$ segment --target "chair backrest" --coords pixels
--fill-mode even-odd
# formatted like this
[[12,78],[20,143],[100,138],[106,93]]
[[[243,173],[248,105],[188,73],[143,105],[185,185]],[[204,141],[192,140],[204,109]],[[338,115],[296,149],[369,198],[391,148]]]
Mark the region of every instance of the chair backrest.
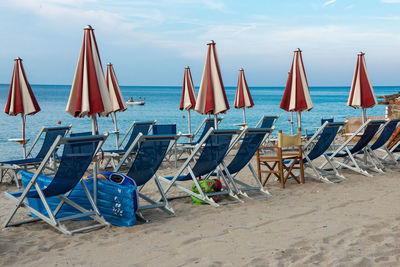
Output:
[[177,132],[176,128],[176,124],[156,124],[152,126],[153,135],[175,135]]
[[42,146],[36,156],[36,158],[44,158],[53,144],[57,137],[58,136],[60,135],[64,137],[71,127],[69,126],[65,126],[67,127],[58,127],[44,128],[43,131],[45,134],[44,140],[43,141]]
[[98,136],[65,138],[61,139],[60,144],[63,144],[63,152],[58,169],[52,181],[43,191],[44,197],[49,197],[66,193],[73,189],[85,173],[97,151],[104,142],[107,136]]
[[259,128],[268,128],[266,129],[272,128],[276,121],[279,117],[280,116],[263,116],[257,124],[256,127]]
[[400,118],[396,118],[389,121],[385,126],[377,140],[371,145],[371,149],[374,150],[379,148],[386,144],[387,141],[389,140],[396,129],[397,126],[400,121]]
[[88,132],[72,132],[70,133],[70,137],[76,137],[91,136],[92,134],[92,132],[90,131],[86,131]]
[[282,130],[279,130],[278,137],[278,147],[281,148],[292,147],[297,146],[301,146],[301,131],[299,130],[297,134],[293,135],[288,135],[283,133]]
[[252,129],[247,129],[241,145],[235,156],[227,167],[228,171],[232,174],[239,172],[242,169],[248,164],[254,155],[264,139],[265,136],[273,131],[273,129],[256,128]]
[[137,186],[143,185],[153,177],[157,171],[163,160],[166,154],[171,143],[178,138],[176,135],[163,135],[161,136],[142,136],[139,141],[137,153],[135,158],[128,172],[127,171],[127,176],[131,177],[136,182]]
[[140,132],[141,133],[144,135],[147,135],[150,129],[150,127],[155,123],[153,122],[135,122],[129,138],[125,146],[124,145],[124,150],[127,150],[133,142]]
[[367,146],[368,144],[374,137],[380,128],[386,121],[384,120],[371,120],[367,125],[364,131],[364,132],[358,141],[349,151],[353,154],[358,152]]
[[[224,158],[229,148],[232,137],[240,132],[236,130],[215,130],[210,133],[204,142],[204,147],[202,150],[200,155],[192,169],[194,174],[196,177],[200,176],[205,175],[215,170]],[[189,178],[190,174],[187,175]]]
[[215,121],[214,119],[206,119],[203,125],[203,131],[202,131],[200,136],[198,138],[196,142],[198,143],[199,142],[202,140],[210,128],[216,126],[214,125]]
[[334,122],[334,118],[333,117],[329,118],[323,118],[322,116],[321,121],[321,127],[325,122],[332,123]]
[[[329,123],[323,128],[322,132],[319,136],[318,140],[315,144],[311,150],[307,155],[307,156],[311,161],[315,159],[324,154],[326,150],[330,147],[336,136],[338,132],[345,124],[344,122],[338,122],[336,123]],[[309,159],[305,158],[303,160],[304,162],[309,161],[307,160]]]

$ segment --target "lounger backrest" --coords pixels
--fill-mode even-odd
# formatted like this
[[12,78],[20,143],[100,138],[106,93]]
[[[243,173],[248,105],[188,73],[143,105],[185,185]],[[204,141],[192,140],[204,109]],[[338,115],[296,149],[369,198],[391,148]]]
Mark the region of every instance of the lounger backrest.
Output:
[[106,137],[104,136],[91,136],[93,137],[73,138],[65,138],[61,140],[65,143],[63,147],[63,152],[58,169],[52,181],[43,191],[45,197],[49,197],[66,193],[73,189],[80,180],[83,177],[93,158],[100,141],[104,141]]
[[386,144],[386,143],[390,138],[396,129],[397,125],[400,121],[400,118],[396,118],[398,119],[393,119],[388,122],[382,131],[380,135],[376,141],[371,145],[371,149],[373,149],[374,150],[379,148]]
[[[344,126],[345,122],[341,123],[337,122],[339,123],[328,123],[324,128],[318,140],[312,149],[308,154],[308,157],[311,161],[317,158],[325,153],[325,152],[330,146],[334,140],[340,128]],[[303,161],[306,162],[308,158],[304,158]]]
[[137,154],[127,174],[130,177],[135,180],[137,186],[143,185],[152,178],[157,171],[164,158],[170,144],[176,137],[174,134],[170,136],[163,136],[158,138],[154,138],[154,136],[150,136],[146,137],[139,143],[138,148]]
[[198,159],[192,169],[194,174],[196,177],[204,175],[209,173],[217,168],[224,158],[229,147],[233,135],[237,134],[237,131],[221,130],[216,130],[210,134],[204,143],[204,147]]
[[213,119],[210,119],[206,120],[204,124],[202,133],[201,134],[197,140],[198,143],[206,134],[210,128],[215,126],[214,124],[215,120]]
[[91,136],[92,134],[92,132],[90,131],[86,131],[88,132],[77,132],[73,133],[73,132],[70,133],[70,137],[76,137]]
[[381,125],[385,123],[385,121],[383,120],[373,120],[367,125],[364,131],[364,132],[357,143],[349,150],[352,154],[356,153],[364,148],[371,141],[378,131]]
[[125,146],[124,147],[125,150],[127,150],[136,138],[139,133],[142,133],[143,135],[147,135],[150,128],[150,126],[154,124],[154,122],[138,122],[137,124],[136,122],[131,132],[131,134]]
[[57,137],[57,136],[62,135],[60,136],[65,136],[66,132],[71,128],[69,127],[55,127],[51,128],[46,128],[42,131],[45,132],[45,135],[42,146],[37,155],[36,154],[36,158],[44,158]]
[[277,119],[278,119],[278,116],[263,116],[262,121],[259,125],[258,128],[268,128],[266,129],[272,128],[272,127]]
[[234,174],[238,172],[246,166],[254,155],[261,144],[264,138],[267,133],[270,133],[274,130],[270,129],[262,129],[256,128],[258,129],[247,129],[246,133],[243,139],[240,147],[235,156],[227,167],[229,172],[232,174]]
[[331,118],[321,118],[321,127],[325,122],[332,123],[334,122],[334,118],[333,117]]
[[177,132],[176,128],[176,124],[156,124],[152,126],[153,135],[175,135]]

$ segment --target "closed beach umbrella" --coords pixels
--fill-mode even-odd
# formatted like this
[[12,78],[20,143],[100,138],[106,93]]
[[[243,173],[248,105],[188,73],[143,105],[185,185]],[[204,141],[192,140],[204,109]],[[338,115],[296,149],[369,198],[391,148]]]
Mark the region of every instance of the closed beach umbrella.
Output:
[[[80,118],[87,116],[92,118],[92,134],[98,134],[97,115],[102,116],[106,116],[112,112],[113,112],[113,108],[110,96],[104,76],[98,49],[92,26],[89,25],[85,27],[83,41],[74,78],[72,85],[68,102],[66,109],[66,112],[75,117]],[[94,198],[96,201],[97,189],[97,160],[94,169]]]
[[23,67],[21,58],[16,58],[13,72],[6,106],[4,112],[11,116],[21,115],[22,127],[22,138],[21,142],[23,146],[24,159],[26,156],[25,123],[25,119],[26,115],[31,115],[35,114],[41,110],[38,104],[28,81]]
[[112,63],[108,63],[107,66],[106,79],[106,83],[108,87],[112,106],[113,114],[112,118],[114,126],[116,139],[116,149],[118,149],[119,137],[119,132],[117,124],[116,112],[120,112],[124,111],[128,108],[127,107],[121,92],[115,73]]
[[201,114],[205,114],[214,115],[215,119],[215,128],[217,128],[217,115],[220,113],[225,113],[229,108],[229,104],[225,92],[217,56],[215,47],[216,43],[212,41],[206,45],[208,45],[208,50],[199,91],[197,96],[195,110]]
[[246,80],[243,69],[239,69],[239,75],[236,93],[235,98],[234,107],[238,109],[242,108],[243,110],[243,118],[245,125],[246,123],[245,108],[250,108],[254,106],[254,105]]
[[361,52],[358,55],[357,60],[356,67],[349,96],[347,106],[350,106],[354,108],[362,107],[362,121],[365,122],[367,117],[366,116],[366,108],[370,108],[376,105],[377,101],[368,75],[364,55],[366,54]]
[[196,97],[195,90],[189,66],[185,67],[184,75],[180,105],[179,109],[182,110],[187,110],[188,112],[188,132],[190,136],[191,134],[191,127],[190,110],[194,109],[196,104]]
[[298,127],[301,127],[301,112],[312,110],[313,106],[311,99],[307,80],[302,59],[301,50],[297,49],[294,53],[291,69],[289,73],[287,82],[280,106],[280,108],[285,110],[289,112],[298,112]]

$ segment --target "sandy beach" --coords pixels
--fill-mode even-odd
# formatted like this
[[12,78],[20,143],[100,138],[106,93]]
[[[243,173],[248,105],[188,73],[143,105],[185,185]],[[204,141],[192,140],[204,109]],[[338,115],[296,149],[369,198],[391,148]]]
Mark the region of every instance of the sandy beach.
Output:
[[[290,181],[285,189],[281,189],[278,182],[271,181],[266,185],[272,196],[265,199],[247,200],[242,204],[231,204],[215,208],[207,205],[193,207],[189,198],[172,200],[171,204],[178,216],[169,217],[159,210],[148,210],[143,214],[152,221],[148,223],[141,223],[129,228],[110,227],[71,236],[63,235],[44,223],[34,223],[0,230],[0,266],[7,266],[206,266],[308,266],[313,265],[336,266],[398,266],[400,262],[400,215],[399,172],[392,170],[383,175],[377,175],[371,178],[344,171],[347,180],[337,184],[324,184],[308,178],[303,186]],[[0,185],[0,222],[10,211],[12,202],[4,196],[3,191],[16,190],[14,185]],[[174,169],[165,166],[158,172],[162,174],[174,173]],[[251,176],[246,168],[240,174],[245,180]],[[155,192],[153,187],[148,187],[148,193]]]

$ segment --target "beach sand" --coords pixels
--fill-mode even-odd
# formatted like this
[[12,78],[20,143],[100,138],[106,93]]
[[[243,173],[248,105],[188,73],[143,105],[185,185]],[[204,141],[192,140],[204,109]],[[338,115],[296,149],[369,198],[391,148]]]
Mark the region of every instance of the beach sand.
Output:
[[[301,186],[292,181],[288,182],[286,189],[281,189],[278,182],[271,181],[266,185],[272,196],[264,199],[247,200],[242,204],[233,204],[217,207],[207,206],[192,206],[189,198],[172,200],[171,204],[178,216],[168,216],[160,210],[149,210],[143,213],[152,221],[127,228],[113,226],[85,233],[79,233],[72,236],[63,235],[44,223],[32,223],[17,227],[4,228],[0,230],[0,266],[9,266],[189,266],[310,266],[314,265],[331,266],[400,266],[400,172],[392,170],[383,175],[379,174],[373,177],[367,177],[347,171],[342,172],[348,179],[338,184],[325,184],[309,179]],[[10,212],[12,202],[0,193],[0,222],[3,223],[5,216]],[[175,169],[164,167],[160,170],[161,175],[173,173]],[[1,184],[0,191],[15,190],[15,186]],[[250,174],[247,168],[240,173],[240,178],[249,179]],[[154,187],[149,187],[148,191],[154,192]]]

